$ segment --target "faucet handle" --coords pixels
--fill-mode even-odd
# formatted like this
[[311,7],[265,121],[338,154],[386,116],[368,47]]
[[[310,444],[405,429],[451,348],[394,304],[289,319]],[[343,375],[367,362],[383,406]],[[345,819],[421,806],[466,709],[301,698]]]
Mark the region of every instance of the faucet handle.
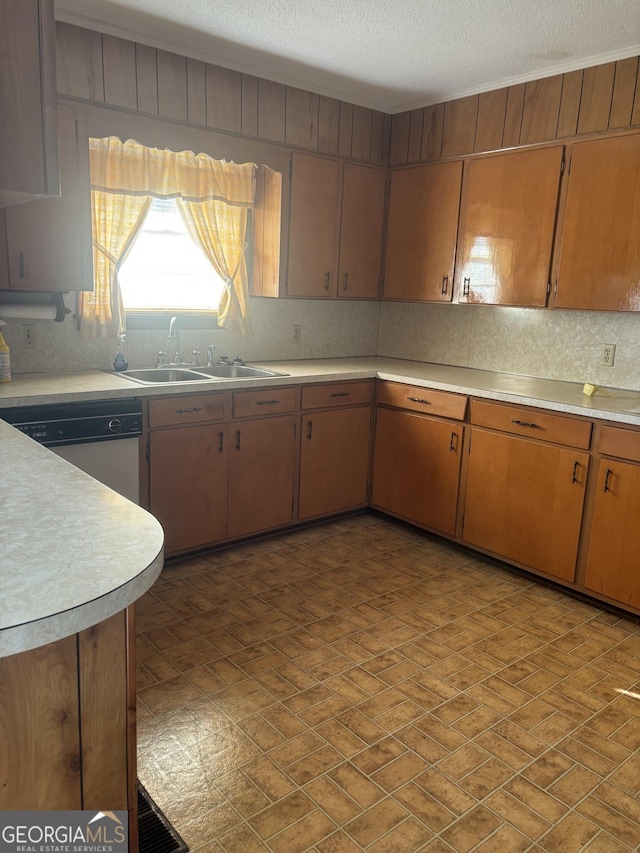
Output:
[[199,360],[200,352],[196,350],[193,350],[191,360],[191,365],[197,367],[199,366]]
[[220,356],[219,363],[220,364],[229,364],[229,360],[228,356]]
[[235,365],[244,365],[244,361],[238,356],[236,356],[233,361],[232,364]]
[[164,359],[166,356],[166,352],[162,351],[159,351],[157,355],[157,368],[161,368],[164,364]]

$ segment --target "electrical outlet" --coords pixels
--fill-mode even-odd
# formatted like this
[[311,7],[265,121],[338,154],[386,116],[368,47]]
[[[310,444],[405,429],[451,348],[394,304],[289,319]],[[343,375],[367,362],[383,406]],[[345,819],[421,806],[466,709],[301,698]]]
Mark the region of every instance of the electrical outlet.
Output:
[[301,325],[293,325],[292,342],[297,344],[301,343],[302,337],[302,329]]
[[613,367],[615,360],[616,344],[602,344],[601,347],[600,366],[607,367]]
[[33,349],[38,347],[38,340],[35,326],[30,324],[21,324],[21,338],[23,347]]

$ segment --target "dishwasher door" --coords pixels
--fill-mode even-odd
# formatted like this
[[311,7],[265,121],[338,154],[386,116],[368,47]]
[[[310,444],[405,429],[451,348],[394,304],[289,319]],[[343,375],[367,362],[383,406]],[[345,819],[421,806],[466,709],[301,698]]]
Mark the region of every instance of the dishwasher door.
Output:
[[136,504],[139,504],[139,439],[136,437],[124,438],[51,447],[50,450]]

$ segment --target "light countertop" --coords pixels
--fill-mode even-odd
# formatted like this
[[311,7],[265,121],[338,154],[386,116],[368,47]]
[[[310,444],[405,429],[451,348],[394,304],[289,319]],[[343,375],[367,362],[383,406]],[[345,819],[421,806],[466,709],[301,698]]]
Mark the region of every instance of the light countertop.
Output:
[[101,484],[12,427],[0,420],[0,442],[2,465],[2,506],[0,513],[2,540],[0,551],[0,657],[35,648],[78,632],[119,612],[139,598],[156,581],[163,564],[163,530],[153,516]]
[[457,367],[378,357],[290,361],[252,362],[263,367],[288,374],[270,378],[198,381],[154,386],[137,383],[112,373],[95,370],[16,375],[11,382],[0,386],[0,416],[3,407],[89,400],[176,395],[232,389],[246,389],[313,382],[375,378],[397,381],[489,399],[640,426],[640,392],[614,389],[615,398],[603,396],[588,397],[583,394],[581,384]]

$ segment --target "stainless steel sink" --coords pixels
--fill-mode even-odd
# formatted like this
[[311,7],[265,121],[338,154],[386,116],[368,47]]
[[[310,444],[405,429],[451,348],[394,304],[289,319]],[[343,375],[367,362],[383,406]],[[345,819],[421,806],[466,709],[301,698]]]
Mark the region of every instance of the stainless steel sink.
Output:
[[116,375],[138,382],[146,384],[169,384],[181,382],[201,381],[205,381],[211,377],[203,375],[187,368],[149,368],[147,369],[135,369],[123,371]]
[[221,364],[210,367],[203,367],[193,368],[199,373],[204,374],[208,377],[230,379],[243,378],[284,376],[289,375],[265,369],[247,365]]
[[236,379],[284,376],[289,375],[269,370],[245,365],[221,364],[216,366],[195,368],[185,367],[169,367],[138,369],[133,369],[120,372],[116,375],[144,384],[172,384],[184,382],[203,381],[219,379]]

